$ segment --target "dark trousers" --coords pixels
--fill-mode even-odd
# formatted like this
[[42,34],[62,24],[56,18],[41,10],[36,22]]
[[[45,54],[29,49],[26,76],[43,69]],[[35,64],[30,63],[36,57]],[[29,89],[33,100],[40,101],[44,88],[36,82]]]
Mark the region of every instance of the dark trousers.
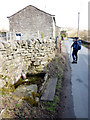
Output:
[[77,54],[78,50],[73,50],[72,57],[73,57],[73,61],[77,61],[78,57]]

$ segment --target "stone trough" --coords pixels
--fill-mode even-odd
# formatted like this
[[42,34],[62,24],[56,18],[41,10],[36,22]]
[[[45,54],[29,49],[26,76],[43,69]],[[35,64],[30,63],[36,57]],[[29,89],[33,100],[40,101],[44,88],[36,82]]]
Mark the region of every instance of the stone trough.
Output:
[[34,83],[34,81],[31,83],[30,84],[29,76],[28,74],[28,79],[23,80],[22,83],[24,84],[19,85],[18,83],[17,85],[15,84],[17,86],[14,92],[13,91],[13,95],[20,98],[21,99],[23,99],[31,103],[31,104],[37,106],[35,105],[39,106],[40,102],[40,98],[42,95],[46,86],[46,84],[48,80],[48,75],[46,72],[45,76],[43,73],[44,76],[42,84],[39,86],[37,85],[39,84],[35,84],[38,82]]
[[18,97],[21,99],[23,99],[27,101],[33,105],[37,106],[35,105],[39,106],[40,102],[40,99],[43,93],[46,86],[46,84],[48,80],[48,73],[37,73],[39,74],[34,75],[36,74],[26,74],[26,79],[23,80],[21,77],[14,85],[8,84],[3,87],[2,90],[3,91],[2,94],[4,93],[5,94],[9,94],[9,92],[12,93],[13,96]]

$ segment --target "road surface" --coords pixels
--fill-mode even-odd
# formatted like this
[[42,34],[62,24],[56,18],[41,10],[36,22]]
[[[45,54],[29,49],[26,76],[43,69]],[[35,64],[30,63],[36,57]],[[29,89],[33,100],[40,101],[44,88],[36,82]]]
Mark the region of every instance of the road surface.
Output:
[[88,49],[82,46],[82,48],[78,53],[78,63],[76,64],[72,64],[71,62],[73,61],[72,58],[72,51],[71,47],[70,47],[73,42],[73,40],[71,39],[67,39],[69,40],[64,41],[64,43],[66,47],[68,53],[71,67],[71,76],[72,88],[72,92],[74,107],[74,111],[76,118],[88,118]]

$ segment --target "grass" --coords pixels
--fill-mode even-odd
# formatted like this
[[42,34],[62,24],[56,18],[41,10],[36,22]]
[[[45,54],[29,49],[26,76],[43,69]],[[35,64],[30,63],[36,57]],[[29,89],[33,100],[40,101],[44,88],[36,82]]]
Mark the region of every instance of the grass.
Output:
[[62,84],[61,79],[59,79],[56,87],[56,94],[55,94],[53,102],[45,102],[44,105],[45,107],[43,108],[49,111],[53,114],[57,113],[56,112],[56,109],[59,103],[59,95],[61,91],[61,82]]
[[[39,101],[36,101],[36,97],[38,97],[39,100],[39,94],[38,93],[32,92],[32,97],[29,96],[24,96],[23,100],[24,100],[29,103],[33,106],[39,107],[40,106],[40,100]],[[33,97],[33,98],[32,98]]]
[[[60,99],[60,94],[62,86],[62,81],[64,76],[65,64],[65,58],[61,56],[59,56],[57,55],[54,60],[53,62],[52,60],[53,66],[53,68],[50,68],[54,70],[52,73],[53,75],[53,77],[57,77],[58,79],[58,81],[56,87],[56,91],[53,102],[46,102],[42,103],[44,104],[44,109],[49,111],[50,112],[52,113],[50,114],[55,114],[56,112],[56,110],[58,106]],[[55,67],[55,71],[54,69]]]
[[5,95],[11,93],[9,92],[14,92],[15,88],[14,85],[12,85],[9,81],[4,87],[0,89],[0,90],[2,93],[2,95]]
[[59,103],[59,94],[61,86],[62,85],[57,85],[56,87],[56,91],[57,91],[54,97],[54,98],[53,102],[45,102],[44,105],[46,106],[43,108],[49,111],[53,114],[57,113],[56,112],[56,109]]
[[83,46],[89,49],[90,49],[90,45],[82,43]]
[[19,108],[21,106],[19,104],[15,104],[15,108]]
[[54,100],[53,102],[46,102],[45,105],[45,109],[49,111],[53,114],[55,114],[56,110],[56,108],[58,105],[59,100],[58,96],[55,95]]

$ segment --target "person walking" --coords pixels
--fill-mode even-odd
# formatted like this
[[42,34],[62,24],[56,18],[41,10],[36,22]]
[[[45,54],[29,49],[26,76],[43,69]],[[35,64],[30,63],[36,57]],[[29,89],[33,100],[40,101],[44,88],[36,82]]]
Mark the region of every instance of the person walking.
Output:
[[78,55],[78,50],[80,50],[81,49],[80,42],[78,42],[78,37],[76,37],[74,38],[74,42],[71,46],[71,49],[73,46],[72,58],[73,56],[73,62],[71,63],[77,63],[78,57],[77,53]]

